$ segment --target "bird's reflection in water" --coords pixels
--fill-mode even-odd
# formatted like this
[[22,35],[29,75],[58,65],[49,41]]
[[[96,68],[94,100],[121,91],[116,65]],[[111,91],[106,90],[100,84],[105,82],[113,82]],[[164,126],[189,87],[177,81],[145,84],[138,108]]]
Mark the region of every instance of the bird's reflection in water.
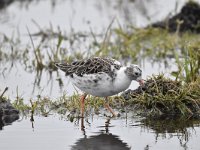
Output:
[[128,147],[127,143],[123,142],[117,135],[112,135],[114,134],[109,133],[109,127],[111,127],[110,124],[110,119],[107,119],[105,123],[105,126],[99,126],[101,127],[105,127],[105,129],[100,131],[97,135],[95,135],[88,137],[87,136],[85,131],[84,120],[85,119],[81,118],[81,130],[83,131],[84,137],[85,138],[80,138],[71,148],[71,150],[130,150],[130,147]]

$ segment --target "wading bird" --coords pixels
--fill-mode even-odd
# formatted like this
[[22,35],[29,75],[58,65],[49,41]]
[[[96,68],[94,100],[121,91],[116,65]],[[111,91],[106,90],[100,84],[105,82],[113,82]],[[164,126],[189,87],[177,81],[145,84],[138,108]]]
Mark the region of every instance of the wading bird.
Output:
[[122,64],[118,61],[111,58],[107,58],[93,57],[95,58],[90,58],[88,59],[75,61],[71,63],[55,63],[55,66],[65,72],[66,76],[69,76],[70,79],[74,85],[82,91],[85,93],[81,96],[81,115],[83,118],[84,114],[84,101],[86,97],[88,94],[99,97],[105,97],[106,103],[105,102],[105,107],[114,115],[112,116],[117,116],[114,112],[110,107],[108,103],[108,96],[111,96],[123,91],[127,89],[133,80],[138,81],[142,86],[143,82],[142,77],[142,72],[140,68],[136,65],[132,64],[126,66],[120,65]]

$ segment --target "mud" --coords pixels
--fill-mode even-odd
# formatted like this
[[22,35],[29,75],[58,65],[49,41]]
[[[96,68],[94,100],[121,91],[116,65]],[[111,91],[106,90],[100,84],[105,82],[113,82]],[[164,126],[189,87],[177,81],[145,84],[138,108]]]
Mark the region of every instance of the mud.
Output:
[[191,2],[186,3],[181,10],[180,13],[176,14],[176,15],[163,21],[158,22],[151,25],[152,27],[163,28],[168,30],[171,32],[177,32],[175,31],[184,32],[188,31],[191,32],[196,33],[200,33],[200,6],[198,3],[190,1]]

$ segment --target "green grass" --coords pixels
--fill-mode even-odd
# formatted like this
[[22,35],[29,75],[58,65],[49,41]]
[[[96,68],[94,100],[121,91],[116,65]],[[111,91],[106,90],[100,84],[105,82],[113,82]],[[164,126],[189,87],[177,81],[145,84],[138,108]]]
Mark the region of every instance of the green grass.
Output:
[[[127,62],[138,63],[144,59],[151,59],[156,61],[165,60],[170,57],[174,58],[176,61],[177,70],[172,70],[172,74],[176,79],[173,81],[162,77],[163,81],[168,81],[172,83],[181,83],[177,86],[178,90],[168,91],[167,93],[163,94],[157,83],[158,79],[160,82],[160,76],[156,77],[152,76],[152,79],[156,81],[153,88],[155,95],[152,95],[145,92],[132,99],[127,102],[121,98],[113,98],[110,100],[113,107],[120,109],[119,105],[122,109],[125,105],[132,105],[144,112],[151,114],[149,115],[170,113],[174,114],[191,115],[198,112],[199,104],[200,89],[199,87],[200,81],[199,77],[200,65],[200,49],[199,45],[200,41],[200,35],[187,32],[179,34],[178,32],[174,33],[170,33],[166,30],[153,28],[139,29],[130,26],[127,30],[120,28],[111,29],[112,24],[111,22],[104,36],[95,34],[91,31],[90,33],[72,33],[68,36],[64,35],[61,31],[57,32],[49,30],[38,32],[41,34],[33,34],[29,33],[30,41],[25,48],[20,45],[20,40],[18,39],[5,37],[0,45],[0,62],[6,62],[10,63],[10,60],[20,61],[25,70],[31,70],[36,72],[39,74],[44,69],[50,72],[58,70],[54,67],[54,62],[63,61],[71,62],[72,60],[81,59],[92,56],[109,56]],[[70,97],[64,95],[56,101],[49,98],[39,98],[35,100],[30,100],[30,104],[24,104],[23,98],[17,97],[14,103],[15,107],[25,112],[30,112],[35,113],[39,112],[43,115],[48,115],[51,111],[66,112],[79,112],[80,103],[78,94],[75,94]],[[103,105],[103,101],[93,97],[89,97],[86,103],[86,109],[94,108],[97,112]],[[37,36],[41,37],[41,41],[34,43],[33,36]],[[86,51],[79,49],[80,44],[84,44]],[[10,47],[11,51],[10,53],[5,50],[8,43]],[[32,55],[34,53],[34,57],[28,57]],[[85,46],[84,43],[90,43]],[[60,78],[60,82],[62,85],[62,81]]]
[[[34,99],[30,99],[28,103],[21,97],[18,97],[14,100],[13,105],[16,109],[20,110],[22,114],[26,115],[29,114],[35,114],[41,115],[46,117],[47,116],[56,113],[62,115],[67,115],[72,114],[77,117],[81,116],[80,115],[80,96],[82,95],[77,94],[71,95],[73,96],[68,96],[64,94],[62,96],[57,99],[53,99],[46,97],[42,97],[38,96],[38,98]],[[85,102],[85,110],[86,114],[90,115],[92,109],[97,114],[99,114],[99,110],[103,107],[105,102],[103,98],[94,97],[92,96],[88,96]],[[113,97],[112,99],[111,97],[110,102],[112,106],[116,105],[116,101],[114,104],[112,101]]]
[[[188,32],[179,34],[178,32],[174,33],[169,33],[167,30],[154,28],[138,29],[139,28],[130,27],[127,29],[123,29],[119,26],[118,28],[112,29],[112,22],[106,31],[103,35],[94,34],[93,31],[86,33],[76,33],[72,32],[67,36],[61,31],[53,31],[53,29],[43,30],[38,33],[29,33],[30,41],[25,47],[21,45],[19,37],[17,38],[10,38],[6,37],[6,40],[1,41],[0,48],[0,61],[8,62],[10,60],[20,60],[24,66],[26,71],[27,67],[30,71],[30,69],[40,71],[44,69],[51,71],[55,71],[56,69],[53,62],[64,61],[71,62],[72,60],[81,59],[88,57],[95,56],[107,56],[115,58],[120,60],[127,61],[134,63],[138,63],[144,59],[149,58],[156,61],[165,60],[166,58],[178,56],[178,58],[183,57],[189,57],[196,54],[198,49],[199,52],[200,35],[194,34]],[[11,53],[7,49],[6,45],[10,45]],[[195,61],[199,59],[195,57],[190,58]],[[33,37],[41,40],[34,41]],[[81,49],[82,46],[85,49]],[[33,55],[35,57],[29,57]]]
[[172,76],[173,74],[176,78],[176,80],[180,80],[186,82],[191,82],[196,81],[199,76],[200,68],[200,48],[195,46],[189,46],[191,45],[184,47],[185,51],[185,56],[184,54],[183,58],[179,58],[178,54],[176,53],[175,52],[175,57],[178,69],[178,71],[176,71],[172,72]]
[[[116,96],[110,97],[109,102],[111,107],[123,113],[125,109],[132,111],[139,115],[145,116],[149,116],[153,117],[165,115],[174,117],[175,116],[186,116],[184,117],[199,116],[200,114],[200,78],[199,76],[195,82],[186,83],[182,84],[182,82],[173,80],[166,78],[163,75],[153,76],[146,80],[145,87],[142,91],[138,92],[132,92],[128,100],[126,100],[120,96]],[[80,114],[80,95],[76,93],[74,95],[70,96],[63,94],[60,98],[56,99],[50,99],[52,98],[38,96],[38,99],[31,99],[28,103],[24,103],[24,99],[17,96],[15,101],[13,103],[14,106],[24,114],[39,114],[45,116],[47,116],[53,113],[57,113],[61,115],[68,115],[72,114],[78,117]],[[95,114],[99,114],[101,108],[103,108],[105,102],[103,98],[88,96],[85,102],[86,115],[90,115],[93,110]]]
[[153,76],[146,81],[145,86],[146,90],[145,88],[142,93],[141,91],[140,93],[134,92],[131,93],[131,97],[128,101],[127,103],[130,107],[134,107],[138,112],[139,113],[145,116],[158,116],[162,115],[175,116],[195,116],[200,114],[200,81],[200,77],[198,77],[196,81],[182,84],[182,83],[178,81],[174,81],[168,78],[166,78],[162,75],[157,75],[159,76]]

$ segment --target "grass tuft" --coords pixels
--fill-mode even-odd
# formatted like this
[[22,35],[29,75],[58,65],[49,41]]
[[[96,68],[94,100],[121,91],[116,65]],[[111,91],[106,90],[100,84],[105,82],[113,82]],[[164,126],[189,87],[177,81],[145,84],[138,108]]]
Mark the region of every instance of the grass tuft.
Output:
[[200,113],[200,77],[194,82],[182,84],[180,81],[175,81],[168,78],[166,78],[162,75],[156,75],[158,76],[153,76],[147,80],[143,87],[139,87],[139,88],[129,93],[130,98],[127,103],[131,106],[135,108],[139,112],[144,115],[151,116],[167,115],[176,116],[181,115],[186,116],[199,115]]

